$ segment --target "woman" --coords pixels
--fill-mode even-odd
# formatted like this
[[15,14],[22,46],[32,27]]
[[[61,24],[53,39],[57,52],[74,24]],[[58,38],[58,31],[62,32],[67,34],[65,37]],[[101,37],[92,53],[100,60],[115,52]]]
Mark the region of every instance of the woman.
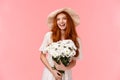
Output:
[[[45,36],[44,37],[43,43],[42,44],[40,48],[38,49],[41,51],[40,58],[42,62],[45,66],[46,67],[43,73],[43,75],[42,80],[72,80],[72,76],[71,69],[72,68],[76,65],[76,60],[80,58],[81,58],[81,46],[80,39],[79,39],[77,34],[76,31],[75,27],[79,25],[79,17],[72,9],[68,8],[61,8],[63,9],[59,9],[55,11],[54,11],[48,15],[48,19],[47,21],[48,25],[50,28],[50,32],[47,32]],[[51,55],[49,53],[47,57],[46,56],[47,51],[45,49],[49,44],[50,46],[50,43],[59,41],[60,40],[65,40],[67,39],[71,39],[73,41],[77,48],[76,53],[76,54],[73,58],[71,62],[68,66],[64,66],[61,62],[61,64],[58,64],[54,61],[53,60]],[[61,70],[65,71],[65,74],[61,74],[58,70]],[[51,68],[54,66],[57,68],[55,69]]]

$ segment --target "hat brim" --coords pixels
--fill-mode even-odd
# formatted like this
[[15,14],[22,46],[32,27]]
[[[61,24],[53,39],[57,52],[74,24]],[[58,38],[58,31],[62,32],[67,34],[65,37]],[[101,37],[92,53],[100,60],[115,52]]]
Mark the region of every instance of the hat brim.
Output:
[[79,14],[77,14],[70,8],[61,8],[63,9],[59,9],[52,12],[48,15],[47,21],[48,27],[52,28],[53,24],[54,17],[59,13],[63,11],[67,12],[71,17],[76,27],[77,26],[80,24],[80,17],[77,15]]

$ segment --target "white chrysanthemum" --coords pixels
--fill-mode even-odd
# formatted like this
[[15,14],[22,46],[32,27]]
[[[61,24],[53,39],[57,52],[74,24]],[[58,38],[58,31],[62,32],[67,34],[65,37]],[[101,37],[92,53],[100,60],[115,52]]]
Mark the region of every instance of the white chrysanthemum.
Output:
[[71,40],[60,40],[62,41],[55,42],[50,44],[46,49],[50,55],[51,54],[53,57],[57,58],[56,57],[60,56],[65,57],[65,56],[68,57],[73,57],[76,53],[76,49],[77,49],[73,41]]

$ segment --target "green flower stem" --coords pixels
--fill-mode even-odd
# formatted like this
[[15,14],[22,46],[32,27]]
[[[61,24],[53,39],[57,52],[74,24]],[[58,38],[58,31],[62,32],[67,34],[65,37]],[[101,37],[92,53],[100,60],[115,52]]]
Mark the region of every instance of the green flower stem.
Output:
[[57,70],[55,66],[51,68],[54,70],[55,70],[59,71],[62,75],[63,74],[66,72],[62,70]]

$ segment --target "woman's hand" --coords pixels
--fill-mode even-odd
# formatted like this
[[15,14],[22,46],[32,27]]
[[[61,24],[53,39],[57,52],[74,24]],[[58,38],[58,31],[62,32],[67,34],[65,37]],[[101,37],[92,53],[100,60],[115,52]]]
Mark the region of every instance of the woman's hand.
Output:
[[68,70],[72,68],[76,65],[76,60],[71,60],[70,64],[68,66],[64,66],[62,62],[60,60],[60,64],[57,64],[54,60],[54,64],[57,70],[64,70],[62,71]]
[[62,74],[58,71],[53,69],[52,72],[52,73],[55,78],[55,80],[62,80]]
[[63,70],[63,71],[67,70],[67,66],[66,68],[60,60],[60,64],[57,64],[54,60],[54,64],[57,70]]
[[62,74],[58,71],[51,68],[50,64],[49,64],[45,54],[41,53],[40,56],[40,58],[43,63],[49,70],[51,72],[55,78],[55,80],[61,80],[62,78]]

